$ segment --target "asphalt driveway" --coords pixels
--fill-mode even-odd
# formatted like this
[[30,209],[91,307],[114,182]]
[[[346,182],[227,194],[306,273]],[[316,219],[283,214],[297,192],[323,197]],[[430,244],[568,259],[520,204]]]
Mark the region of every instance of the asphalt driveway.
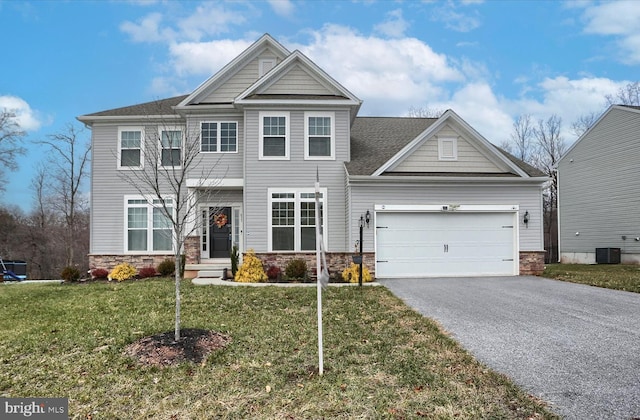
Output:
[[379,281],[417,311],[435,320],[479,360],[493,369],[508,376],[528,392],[548,402],[552,410],[568,419],[640,419],[640,294],[598,288],[530,276],[483,278],[390,279]]

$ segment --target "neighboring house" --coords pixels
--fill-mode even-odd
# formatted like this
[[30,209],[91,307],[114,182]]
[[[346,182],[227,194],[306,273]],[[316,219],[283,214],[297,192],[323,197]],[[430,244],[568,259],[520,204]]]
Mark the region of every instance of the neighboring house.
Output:
[[561,263],[596,263],[596,249],[600,249],[599,262],[604,262],[609,255],[612,261],[640,264],[640,107],[615,105],[609,108],[572,146],[558,162],[559,200],[558,204],[559,220],[559,246]]
[[[155,264],[172,254],[157,205],[121,179],[123,171],[135,171],[146,165],[168,164],[164,158],[180,152],[180,142],[168,139],[184,139],[185,132],[197,130],[201,141],[202,166],[221,168],[204,181],[195,169],[186,184],[195,195],[218,191],[217,197],[197,208],[200,220],[207,221],[187,239],[186,255],[191,269],[213,261],[227,262],[230,248],[236,244],[242,253],[252,248],[266,265],[276,264],[283,269],[291,258],[306,258],[311,269],[315,268],[314,183],[319,172],[322,196],[322,221],[328,262],[333,273],[347,267],[358,244],[361,219],[363,224],[365,263],[378,277],[537,274],[543,269],[542,188],[547,178],[540,172],[495,147],[450,109],[439,118],[357,117],[361,101],[298,51],[291,52],[266,34],[189,95],[85,115],[78,119],[92,128],[91,266],[108,268],[125,260],[139,266]],[[151,133],[163,139],[161,162],[147,162],[140,139]],[[171,128],[157,126],[160,118],[173,121]]]

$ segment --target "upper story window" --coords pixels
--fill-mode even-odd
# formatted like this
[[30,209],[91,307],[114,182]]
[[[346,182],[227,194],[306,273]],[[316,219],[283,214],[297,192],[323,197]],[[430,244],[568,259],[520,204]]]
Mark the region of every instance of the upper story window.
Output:
[[335,159],[335,148],[334,123],[335,117],[334,113],[327,113],[307,112],[305,115],[305,159]]
[[237,152],[237,122],[201,122],[201,152]]
[[141,196],[125,196],[126,217],[125,248],[126,252],[165,252],[173,250],[172,233],[172,227],[171,220],[167,215],[166,211],[173,215],[174,211],[173,200],[170,198],[164,198],[165,205],[158,199],[147,199]]
[[176,128],[162,128],[160,131],[160,166],[165,167],[181,167],[181,152],[183,137],[183,130]]
[[118,130],[118,169],[141,169],[143,166],[143,129],[140,127],[120,127]]
[[457,145],[457,139],[452,137],[438,137],[438,148],[439,160],[457,160],[458,156]]
[[289,160],[289,112],[261,112],[259,116],[260,120],[260,159]]

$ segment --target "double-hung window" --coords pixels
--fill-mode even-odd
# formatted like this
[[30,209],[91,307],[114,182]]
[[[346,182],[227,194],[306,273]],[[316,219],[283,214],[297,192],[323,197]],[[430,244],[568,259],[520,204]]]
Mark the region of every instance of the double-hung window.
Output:
[[143,144],[144,132],[141,127],[120,127],[118,130],[118,169],[142,169],[143,165]]
[[260,124],[260,159],[289,160],[289,112],[259,112]]
[[[269,198],[270,217],[269,222],[270,251],[314,251],[316,247],[316,221],[315,192],[311,189],[293,191],[289,190],[269,189]],[[326,189],[321,189],[319,200],[320,204],[320,218],[321,228],[325,229],[326,225],[324,209],[325,205]]]
[[160,131],[160,166],[165,167],[181,167],[181,151],[183,139],[183,131],[178,128],[162,128]]
[[158,199],[147,199],[141,196],[125,196],[126,226],[126,239],[125,250],[128,252],[163,252],[172,251],[173,247],[172,240],[172,228],[171,219],[167,216],[167,212],[173,215],[174,209],[172,198],[164,198],[165,205]]
[[237,122],[201,122],[201,152],[237,152]]
[[334,113],[305,112],[305,159],[321,160],[322,159],[335,159],[335,133],[334,123],[335,117]]

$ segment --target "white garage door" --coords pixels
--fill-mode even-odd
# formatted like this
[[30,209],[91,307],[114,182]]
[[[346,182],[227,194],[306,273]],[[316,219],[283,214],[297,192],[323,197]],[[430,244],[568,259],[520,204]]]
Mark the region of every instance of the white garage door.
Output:
[[444,212],[377,212],[376,217],[376,278],[407,277],[460,276],[493,275],[516,275],[519,262],[516,253],[515,213],[466,213]]

